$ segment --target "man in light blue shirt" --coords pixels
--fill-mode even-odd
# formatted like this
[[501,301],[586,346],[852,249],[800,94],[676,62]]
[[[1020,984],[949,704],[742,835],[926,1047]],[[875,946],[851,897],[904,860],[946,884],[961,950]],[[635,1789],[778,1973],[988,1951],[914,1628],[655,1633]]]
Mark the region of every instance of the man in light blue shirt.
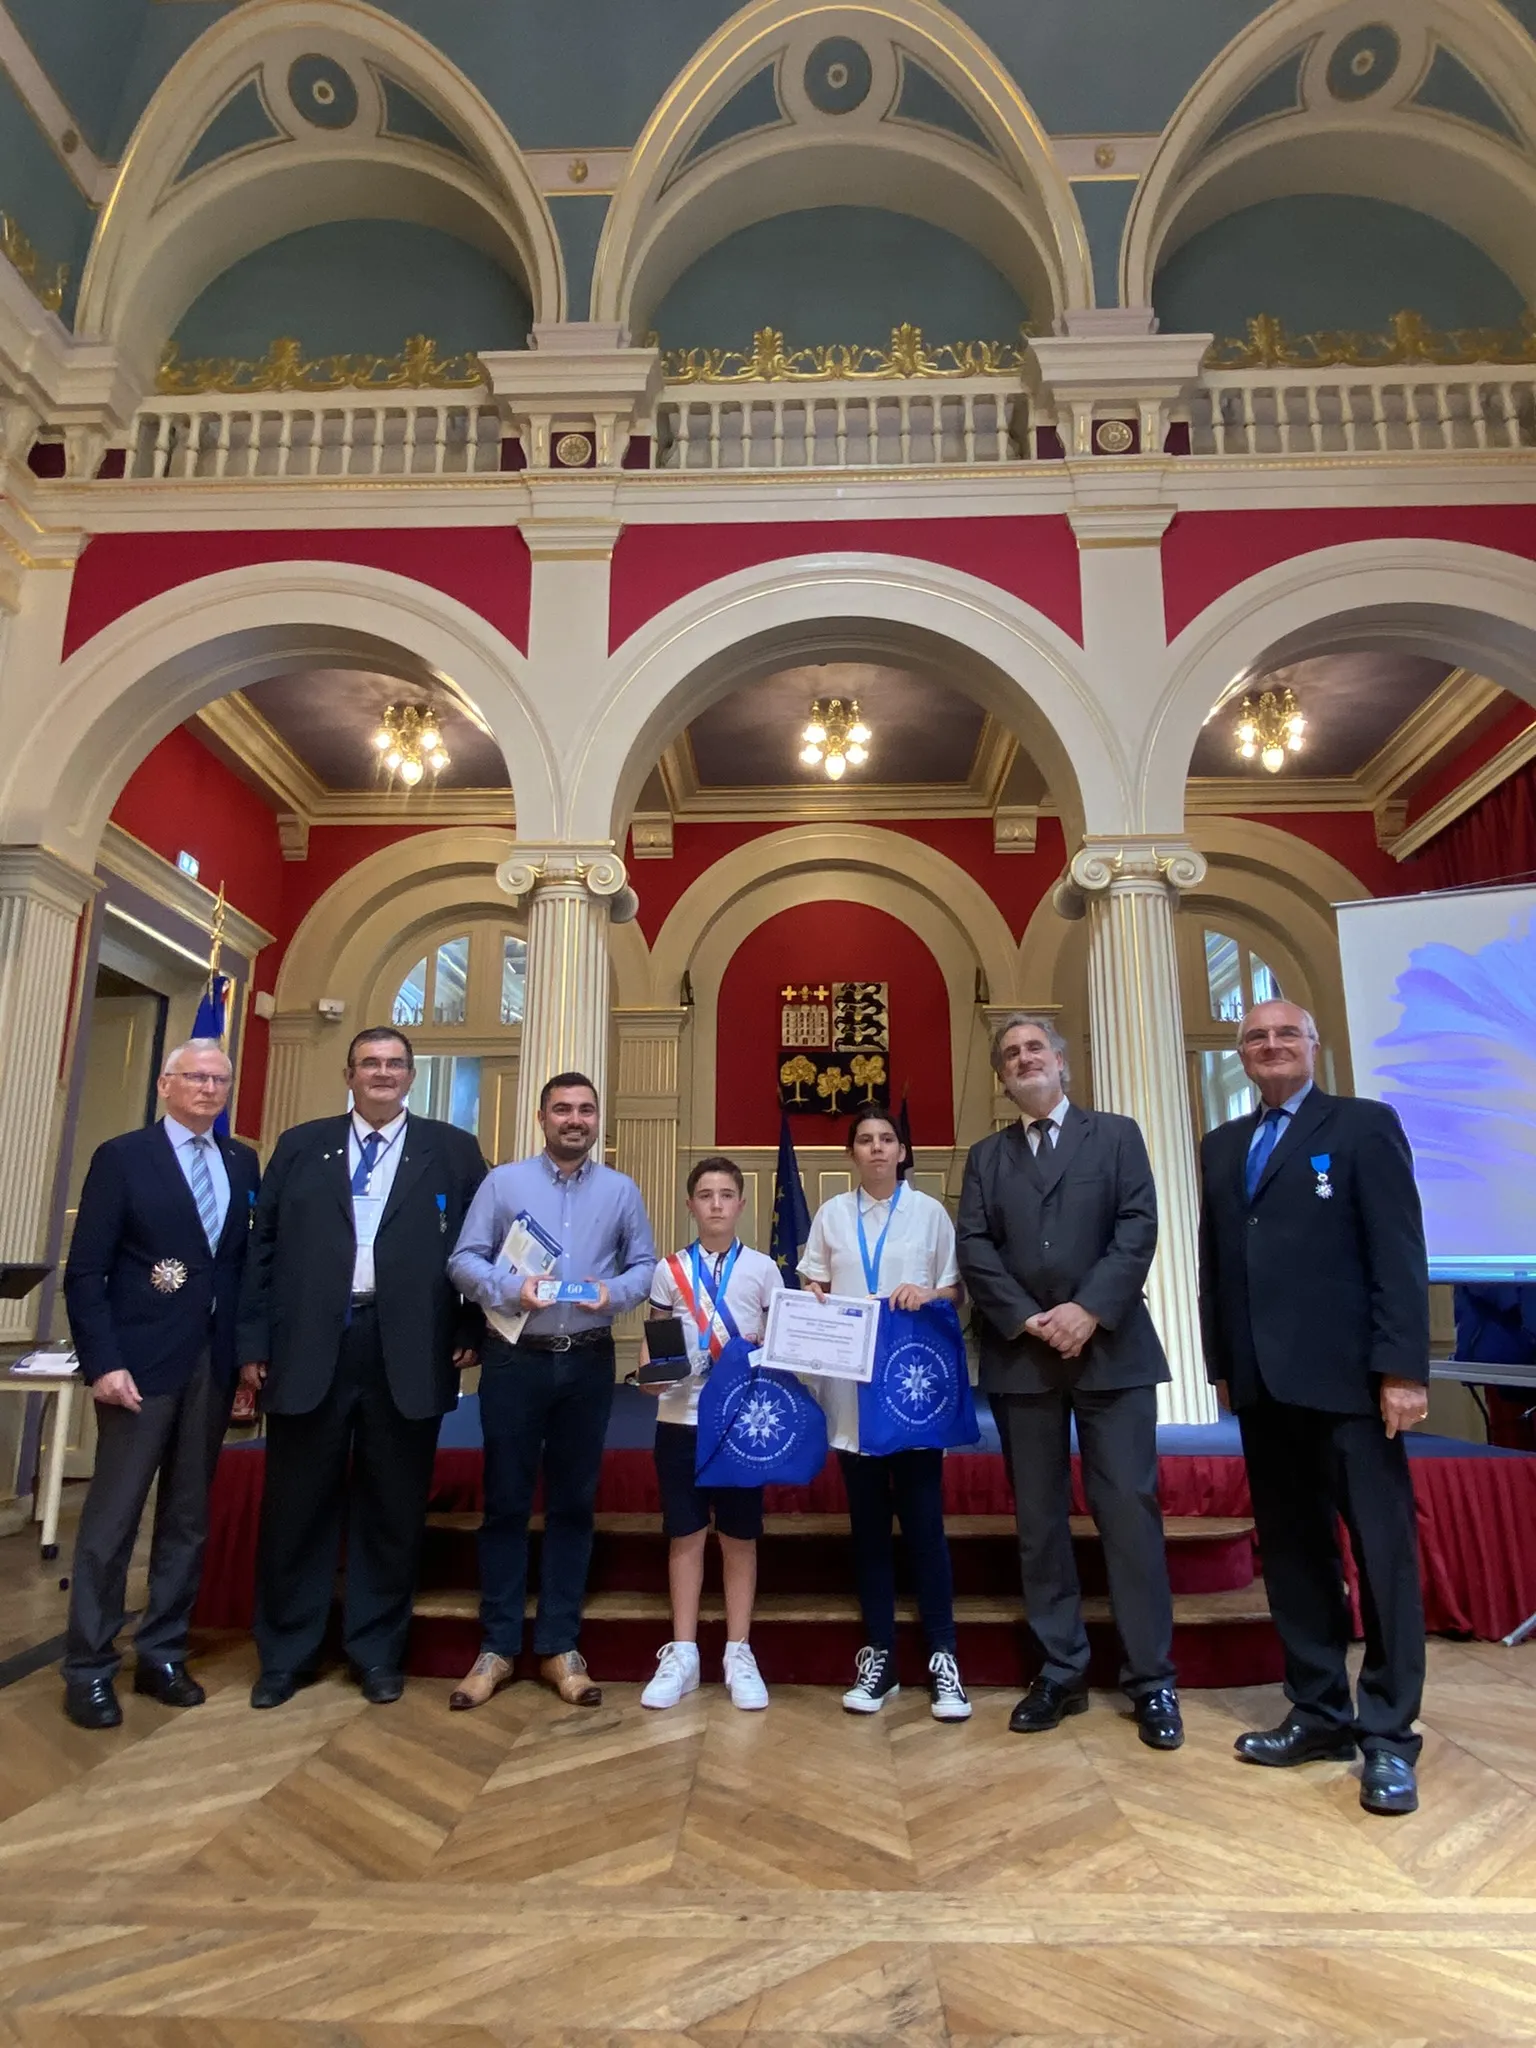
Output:
[[[542,1678],[570,1704],[598,1706],[602,1699],[576,1646],[591,1551],[594,1503],[614,1389],[613,1316],[645,1303],[658,1256],[637,1184],[590,1156],[602,1130],[595,1086],[583,1075],[565,1072],[544,1083],[538,1115],[546,1149],[529,1159],[495,1167],[473,1198],[448,1267],[454,1285],[486,1310],[491,1322],[482,1352],[480,1402],[484,1452],[484,1514],[479,1544],[482,1652],[449,1701],[456,1711],[482,1705],[510,1679],[522,1638],[526,1587],[528,1518],[542,1467],[545,1519],[534,1643]],[[509,1230],[521,1216],[555,1248],[547,1275],[516,1271],[503,1252]],[[540,1305],[539,1278],[596,1283],[596,1299]],[[516,1331],[511,1341],[495,1327],[499,1320]]]

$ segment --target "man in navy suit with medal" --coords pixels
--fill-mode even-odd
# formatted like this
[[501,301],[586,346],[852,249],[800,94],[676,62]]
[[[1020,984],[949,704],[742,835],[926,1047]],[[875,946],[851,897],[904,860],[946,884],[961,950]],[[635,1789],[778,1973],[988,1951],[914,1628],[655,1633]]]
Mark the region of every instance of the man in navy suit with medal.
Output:
[[370,1704],[398,1701],[438,1432],[458,1393],[458,1370],[475,1362],[483,1317],[463,1302],[447,1273],[447,1260],[485,1167],[476,1138],[451,1124],[406,1113],[415,1071],[411,1042],[394,1027],[359,1032],[346,1056],[352,1111],[285,1131],[273,1152],[256,1211],[238,1331],[244,1378],[261,1393],[268,1429],[254,1631],[262,1664],[251,1706],[278,1707],[317,1674],[345,1523],[344,1649],[353,1674]]
[[[1202,1142],[1201,1309],[1207,1370],[1239,1420],[1269,1601],[1284,1648],[1288,1715],[1280,1727],[1240,1735],[1236,1753],[1250,1763],[1280,1767],[1365,1753],[1360,1804],[1375,1815],[1404,1814],[1417,1808],[1415,1769],[1425,1658],[1414,1499],[1402,1433],[1426,1415],[1429,1368],[1428,1273],[1421,1210],[1408,1142],[1395,1111],[1376,1101],[1327,1095],[1313,1081],[1319,1039],[1313,1018],[1295,1004],[1274,1000],[1254,1007],[1239,1025],[1238,1054],[1261,1099],[1260,1110],[1211,1131]],[[1335,1530],[1342,1514],[1358,1569],[1366,1651],[1353,1706],[1345,1662],[1352,1630]]]
[[186,1670],[187,1629],[201,1574],[209,1487],[229,1417],[236,1381],[235,1312],[259,1178],[255,1151],[213,1131],[231,1093],[232,1065],[216,1039],[195,1039],[167,1053],[157,1087],[166,1112],[161,1121],[104,1142],[92,1157],[79,1205],[63,1286],[76,1355],[96,1403],[98,1449],[76,1541],[64,1664],[66,1713],[82,1728],[110,1728],[123,1720],[112,1682],[121,1661],[114,1641],[124,1622],[127,1570],[150,1487],[158,1479],[146,1608],[136,1632],[134,1689],[176,1708],[202,1704],[204,1690]]

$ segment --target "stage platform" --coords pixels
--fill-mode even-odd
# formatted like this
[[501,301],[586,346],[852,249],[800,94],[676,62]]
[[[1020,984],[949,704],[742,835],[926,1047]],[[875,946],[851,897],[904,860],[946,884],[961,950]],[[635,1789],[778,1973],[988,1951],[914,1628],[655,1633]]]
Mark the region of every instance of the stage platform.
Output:
[[[1279,1646],[1269,1619],[1236,1424],[1227,1417],[1210,1426],[1159,1429],[1159,1476],[1175,1601],[1177,1662],[1186,1687],[1268,1683],[1280,1674]],[[1429,1632],[1495,1640],[1536,1610],[1536,1457],[1417,1434],[1409,1439]],[[845,1684],[860,1640],[841,1476],[831,1460],[808,1488],[769,1488],[754,1644],[771,1683]],[[597,1500],[598,1522],[583,1641],[593,1667],[613,1680],[645,1678],[667,1633],[666,1557],[650,1443],[656,1412],[648,1397],[622,1387],[616,1400]],[[1010,1488],[989,1415],[981,1445],[945,1460],[945,1507],[954,1561],[960,1661],[974,1683],[1014,1685],[1031,1675],[1034,1650],[1022,1620]],[[474,1534],[482,1504],[478,1401],[471,1394],[444,1420],[409,1665],[421,1675],[457,1676],[479,1648]],[[249,1627],[264,1455],[259,1442],[224,1451],[214,1487],[198,1626]],[[1095,1657],[1094,1680],[1113,1684],[1118,1661],[1099,1551],[1074,1460],[1074,1531]],[[711,1545],[701,1640],[707,1657],[724,1643],[717,1553]],[[924,1662],[913,1607],[903,1601],[898,1651],[905,1673],[916,1680]]]

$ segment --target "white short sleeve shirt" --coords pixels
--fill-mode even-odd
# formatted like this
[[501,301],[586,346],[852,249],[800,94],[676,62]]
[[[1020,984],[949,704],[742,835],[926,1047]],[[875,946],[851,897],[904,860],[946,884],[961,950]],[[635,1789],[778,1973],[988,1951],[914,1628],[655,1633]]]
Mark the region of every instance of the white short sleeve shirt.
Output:
[[[700,1390],[709,1366],[708,1348],[699,1346],[699,1332],[666,1258],[656,1266],[650,1294],[651,1306],[664,1313],[679,1315],[689,1340],[693,1366],[690,1377],[667,1388],[658,1398],[658,1419],[687,1426],[696,1426]],[[783,1287],[783,1278],[772,1258],[743,1246],[734,1266],[726,1292],[726,1303],[742,1337],[754,1345],[762,1342],[771,1296]],[[726,1253],[716,1259],[705,1255],[710,1277],[715,1280]],[[677,1255],[692,1285],[691,1267],[686,1249]]]
[[[884,1297],[900,1285],[911,1284],[930,1289],[954,1287],[959,1281],[954,1225],[942,1203],[904,1183],[893,1216],[890,1202],[873,1202],[858,1188],[833,1198],[817,1210],[798,1270],[802,1277],[826,1285],[832,1293],[861,1297],[870,1294],[858,1240],[858,1221],[862,1213],[865,1237],[872,1257],[888,1222],[890,1229],[881,1252],[875,1292]],[[804,1382],[826,1412],[832,1448],[850,1451],[859,1450],[857,1388],[853,1383],[809,1377]]]

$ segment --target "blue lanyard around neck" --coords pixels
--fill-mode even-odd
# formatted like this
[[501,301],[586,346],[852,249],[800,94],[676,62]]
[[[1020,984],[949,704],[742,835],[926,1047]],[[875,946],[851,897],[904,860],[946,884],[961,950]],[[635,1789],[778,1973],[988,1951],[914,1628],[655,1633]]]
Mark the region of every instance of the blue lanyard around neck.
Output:
[[701,1349],[708,1349],[712,1321],[717,1314],[730,1340],[741,1335],[725,1299],[731,1276],[742,1248],[738,1238],[733,1243],[720,1270],[718,1281],[711,1281],[700,1244],[696,1241],[689,1248],[694,1285],[695,1300],[700,1310],[705,1311],[705,1320],[699,1331]]
[[884,1247],[893,1223],[904,1184],[898,1180],[892,1195],[887,1218],[871,1257],[866,1236],[860,1192],[855,1190],[858,1243],[868,1291],[871,1296],[879,1296],[879,1274]]

